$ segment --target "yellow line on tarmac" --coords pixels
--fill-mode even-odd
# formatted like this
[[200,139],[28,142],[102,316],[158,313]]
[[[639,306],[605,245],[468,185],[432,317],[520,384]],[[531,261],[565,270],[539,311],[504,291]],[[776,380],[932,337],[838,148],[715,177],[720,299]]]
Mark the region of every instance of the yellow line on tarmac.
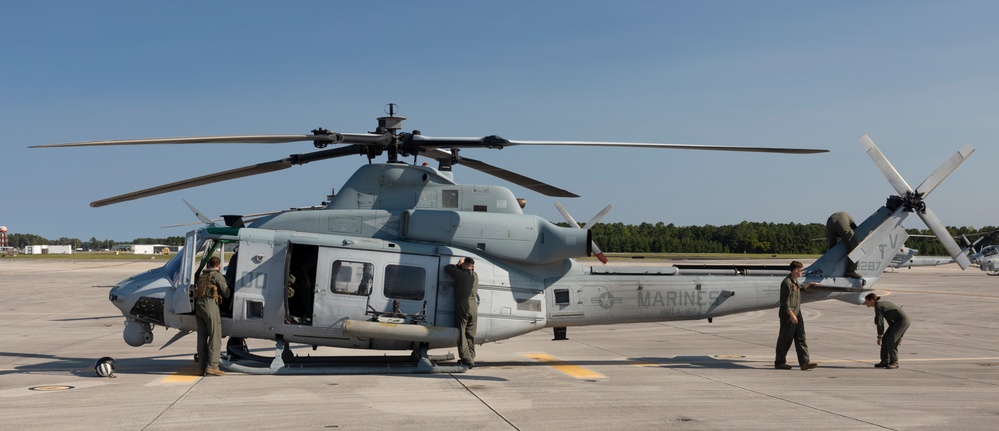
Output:
[[552,367],[561,372],[577,379],[583,379],[606,378],[605,375],[595,372],[581,366],[571,364],[553,356],[546,354],[524,354],[528,358],[551,365]]
[[202,377],[198,373],[200,365],[192,362],[179,369],[174,373],[160,380],[161,383],[188,383],[193,382]]

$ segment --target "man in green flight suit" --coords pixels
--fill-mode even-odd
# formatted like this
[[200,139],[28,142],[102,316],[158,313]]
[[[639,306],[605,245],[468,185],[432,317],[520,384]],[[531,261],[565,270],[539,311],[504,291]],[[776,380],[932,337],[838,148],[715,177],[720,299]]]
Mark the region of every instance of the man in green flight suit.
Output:
[[219,304],[231,294],[224,275],[220,271],[220,258],[213,256],[208,261],[207,266],[198,279],[194,293],[198,338],[197,348],[201,375],[223,376],[225,373],[219,369],[222,331]]
[[776,346],[775,369],[789,370],[793,368],[786,361],[786,356],[792,343],[795,347],[799,364],[802,370],[810,370],[816,368],[818,364],[809,360],[809,355],[806,341],[804,324],[800,309],[800,290],[808,288],[818,283],[812,282],[808,283],[804,288],[800,287],[797,280],[803,273],[803,264],[798,261],[792,261],[790,265],[790,274],[782,281],[780,289],[779,317],[780,327]]
[[474,269],[475,261],[471,258],[459,258],[457,265],[451,264],[445,266],[445,272],[455,280],[455,286],[456,322],[459,332],[458,346],[460,362],[469,368],[474,368],[475,351],[474,340],[476,332],[477,308],[477,295],[478,279]]
[[[837,244],[840,239],[848,245],[847,254],[851,252],[859,245],[859,241],[855,233],[857,226],[855,222],[847,212],[836,212],[827,219],[826,230],[827,244],[830,249]],[[862,278],[857,272],[857,263],[847,258],[845,277],[852,278]]]
[[[877,344],[881,346],[881,362],[874,366],[879,368],[898,369],[898,347],[904,335],[910,324],[910,320],[901,307],[891,302],[882,300],[880,296],[870,292],[865,298],[865,305],[869,308],[875,308],[875,322],[877,329]],[[885,319],[890,324],[886,332],[884,324]]]

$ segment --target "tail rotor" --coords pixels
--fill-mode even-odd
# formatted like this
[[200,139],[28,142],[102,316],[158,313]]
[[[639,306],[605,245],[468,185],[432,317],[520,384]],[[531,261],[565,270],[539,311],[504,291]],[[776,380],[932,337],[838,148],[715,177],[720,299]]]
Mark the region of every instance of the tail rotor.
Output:
[[[556,202],[555,205],[558,210],[572,227],[577,228],[581,228],[575,220],[561,204],[560,202]],[[591,219],[586,225],[587,229],[591,228],[611,210],[612,206],[608,205]],[[595,242],[591,240],[591,249],[593,253],[603,264],[607,264],[608,260],[604,254],[599,248]]]

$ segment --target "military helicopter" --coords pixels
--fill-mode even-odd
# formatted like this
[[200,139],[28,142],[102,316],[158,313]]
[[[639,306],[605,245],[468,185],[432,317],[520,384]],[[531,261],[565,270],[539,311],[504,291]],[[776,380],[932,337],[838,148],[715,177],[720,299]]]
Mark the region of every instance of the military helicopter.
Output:
[[999,245],[988,245],[983,247],[977,252],[970,255],[970,259],[973,264],[979,265],[980,269],[988,273],[999,274]]
[[[508,188],[492,185],[468,185],[455,182],[452,168],[457,165],[479,170],[547,196],[574,197],[572,192],[460,155],[460,149],[545,145],[597,146],[811,154],[827,150],[608,142],[510,140],[494,135],[479,138],[429,137],[418,132],[400,133],[403,120],[390,104],[387,117],[379,117],[376,132],[355,134],[316,129],[309,135],[220,136],[85,142],[39,146],[52,147],[107,145],[312,142],[317,151],[168,184],[92,202],[96,207],[348,155],[366,155],[369,163],[360,167],[324,206],[293,209],[247,221],[237,215],[224,216],[225,227],[213,224],[188,232],[184,248],[162,267],[122,280],[109,291],[109,300],[125,315],[124,341],[133,347],[152,343],[154,325],[181,330],[172,341],[196,328],[191,290],[200,268],[227,243],[238,247],[226,270],[234,290],[230,303],[223,303],[222,330],[230,338],[225,369],[255,374],[396,373],[465,372],[465,365],[448,363],[454,355],[429,355],[429,351],[457,346],[453,282],[442,269],[462,257],[474,257],[479,280],[477,345],[554,327],[556,338],[565,338],[566,328],[575,326],[704,319],[776,307],[786,266],[744,265],[609,267],[586,266],[575,259],[593,254],[594,244],[587,228],[559,226],[522,210],[522,204]],[[968,145],[956,154],[913,191],[865,134],[860,142],[897,191],[855,230],[863,241],[852,251],[840,242],[807,268],[803,281],[821,284],[802,295],[803,301],[834,299],[860,304],[908,236],[901,222],[913,211],[944,241],[954,242],[923,199],[974,150]],[[354,357],[346,366],[340,358],[315,358],[292,354],[289,344],[412,352],[408,355]],[[247,338],[275,341],[274,357],[252,355],[242,341]],[[862,278],[843,278],[848,258],[856,262]],[[964,268],[968,264],[955,242],[952,252]],[[417,163],[417,156],[437,160],[437,168]],[[288,286],[298,292],[289,299]],[[401,159],[413,155],[412,165]],[[373,163],[382,154],[387,161]]]
[[[920,250],[903,246],[897,250],[895,258],[894,257],[889,265],[893,268],[905,268],[933,266],[937,266],[956,262],[955,259],[948,256],[918,256]],[[968,256],[969,262],[973,265],[979,264],[983,252],[975,252],[975,246],[984,239],[984,235],[988,235],[995,232],[985,232],[971,235],[960,235],[966,245],[962,248],[962,252]],[[910,234],[910,237],[935,237],[932,235]],[[968,236],[981,236],[973,242],[968,239]]]
[[898,249],[896,255],[889,264],[891,268],[906,268],[932,266],[937,266],[955,262],[953,258],[942,256],[918,256],[919,250],[912,248],[903,246]]

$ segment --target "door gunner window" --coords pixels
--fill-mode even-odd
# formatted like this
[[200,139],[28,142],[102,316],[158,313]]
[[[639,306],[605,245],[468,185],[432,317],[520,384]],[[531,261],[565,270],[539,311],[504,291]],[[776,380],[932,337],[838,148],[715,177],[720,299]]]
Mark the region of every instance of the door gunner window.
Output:
[[374,281],[373,267],[372,263],[336,260],[333,264],[332,269],[332,275],[331,290],[336,293],[358,295],[370,295]]
[[426,274],[425,268],[421,267],[394,265],[387,265],[385,271],[384,289],[386,298],[413,300],[420,300],[424,298]]

